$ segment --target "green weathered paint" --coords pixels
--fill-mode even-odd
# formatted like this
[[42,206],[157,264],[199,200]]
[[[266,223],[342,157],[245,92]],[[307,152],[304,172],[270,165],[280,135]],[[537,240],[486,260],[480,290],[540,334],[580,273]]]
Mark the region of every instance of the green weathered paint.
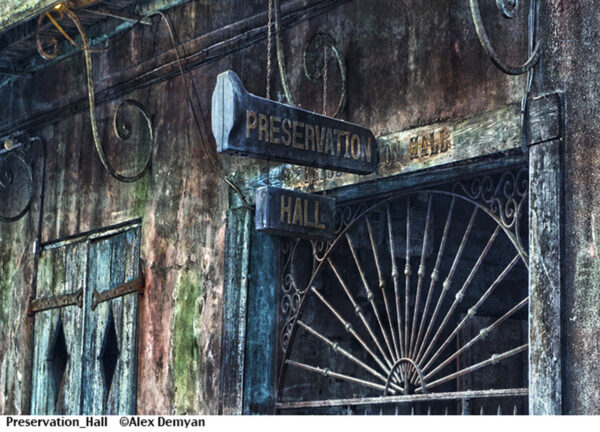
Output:
[[138,217],[142,217],[146,206],[147,202],[149,183],[149,176],[146,175],[139,180],[135,184],[135,189],[133,193],[133,198],[132,202],[133,210],[133,214]]
[[174,378],[174,408],[175,414],[182,414],[196,412],[198,401],[198,390],[201,380],[202,362],[196,325],[201,313],[199,306],[200,300],[204,295],[204,290],[202,286],[202,276],[193,272],[182,272],[179,277],[175,289],[176,293],[173,334]]

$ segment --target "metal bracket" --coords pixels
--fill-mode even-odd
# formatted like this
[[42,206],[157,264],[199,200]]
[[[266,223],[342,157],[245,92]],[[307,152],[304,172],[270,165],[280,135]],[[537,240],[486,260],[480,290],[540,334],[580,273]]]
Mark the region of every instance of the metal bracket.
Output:
[[119,297],[123,296],[130,293],[137,292],[140,296],[143,295],[143,291],[145,286],[145,280],[143,274],[136,279],[106,291],[100,293],[94,289],[92,300],[92,305],[91,309],[95,310],[98,305],[103,302]]
[[108,17],[119,19],[125,21],[134,23],[138,23],[149,26],[153,24],[148,20],[141,16],[134,15],[121,11],[116,11],[109,9],[83,9],[84,12],[98,15]]
[[557,139],[562,138],[563,122],[563,99],[564,95],[561,91],[542,95],[529,99],[528,104],[528,115],[525,123],[527,142],[527,147]]
[[75,305],[81,308],[83,299],[83,290],[80,289],[72,293],[58,296],[36,299],[30,299],[27,315],[31,316],[37,312],[69,306]]

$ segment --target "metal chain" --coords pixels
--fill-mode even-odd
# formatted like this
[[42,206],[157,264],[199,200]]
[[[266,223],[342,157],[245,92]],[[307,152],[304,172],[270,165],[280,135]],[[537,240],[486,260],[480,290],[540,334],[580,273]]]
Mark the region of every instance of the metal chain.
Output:
[[268,0],[268,16],[267,39],[267,57],[266,88],[266,98],[271,100],[271,78],[272,70],[271,61],[272,53],[271,55],[272,47],[272,17],[273,7],[272,0]]
[[324,61],[323,70],[323,105],[322,112],[323,110],[323,115],[326,115],[327,92],[328,88],[327,89],[328,83],[328,75],[327,52],[327,44],[324,40],[323,49],[323,63]]

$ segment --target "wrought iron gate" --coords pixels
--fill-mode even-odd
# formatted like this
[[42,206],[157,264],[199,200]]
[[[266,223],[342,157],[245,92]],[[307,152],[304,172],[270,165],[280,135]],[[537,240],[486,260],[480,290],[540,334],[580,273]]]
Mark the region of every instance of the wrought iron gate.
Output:
[[281,413],[402,413],[406,414],[527,413],[528,294],[527,219],[527,168],[487,175],[469,180],[337,206],[337,237],[331,242],[285,240],[281,247],[279,304],[278,359],[279,372],[276,407]]

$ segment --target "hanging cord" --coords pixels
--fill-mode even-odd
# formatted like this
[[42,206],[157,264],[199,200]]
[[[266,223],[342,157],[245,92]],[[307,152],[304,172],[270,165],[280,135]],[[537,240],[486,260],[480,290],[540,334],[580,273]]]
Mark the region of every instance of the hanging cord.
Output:
[[[250,210],[255,210],[254,206],[250,205],[242,192],[236,184],[227,177],[220,168],[217,161],[214,157],[207,145],[208,139],[207,129],[201,111],[199,117],[194,105],[191,92],[193,91],[195,96],[198,101],[198,109],[202,110],[194,83],[187,81],[189,77],[185,74],[177,47],[176,39],[176,34],[168,15],[162,12],[155,12],[151,14],[156,14],[161,16],[167,26],[173,48],[175,52],[178,66],[186,88],[186,95],[193,114],[196,126],[201,136],[201,143],[205,154],[210,161],[216,173],[239,197],[244,207]],[[182,46],[183,55],[186,55]]]
[[[249,204],[246,198],[238,186],[225,175],[220,168],[217,161],[207,146],[208,136],[204,122],[200,120],[193,103],[191,91],[193,91],[196,98],[199,101],[198,95],[193,82],[190,84],[183,68],[181,58],[177,48],[176,35],[168,15],[160,11],[154,11],[141,16],[134,25],[145,19],[155,15],[159,15],[166,25],[169,32],[170,40],[175,53],[180,73],[184,81],[186,92],[186,97],[191,108],[195,123],[200,135],[201,144],[204,152],[218,176],[240,197],[243,206],[254,211],[254,207]],[[115,178],[125,181],[131,181],[131,179],[123,177],[114,171],[107,162],[106,157],[100,145],[100,141],[96,124],[94,83],[92,75],[92,62],[90,54],[91,51],[87,37],[79,20],[75,13],[69,9],[64,5],[60,8],[75,24],[83,42],[82,49],[84,53],[87,76],[87,81],[90,115],[93,136],[100,159],[103,164]],[[52,22],[62,34],[64,31],[53,18]],[[70,38],[67,38],[74,46],[81,47]],[[144,170],[138,178],[146,172],[149,167],[148,163]],[[53,46],[57,46],[54,40]],[[108,45],[102,49],[104,50],[109,46]],[[47,12],[48,17],[50,18],[49,12]],[[54,55],[56,50],[52,50]]]
[[272,0],[268,0],[268,16],[267,39],[267,58],[266,91],[266,98],[271,100],[271,83],[272,67],[271,63],[272,53],[272,19],[273,7]]

